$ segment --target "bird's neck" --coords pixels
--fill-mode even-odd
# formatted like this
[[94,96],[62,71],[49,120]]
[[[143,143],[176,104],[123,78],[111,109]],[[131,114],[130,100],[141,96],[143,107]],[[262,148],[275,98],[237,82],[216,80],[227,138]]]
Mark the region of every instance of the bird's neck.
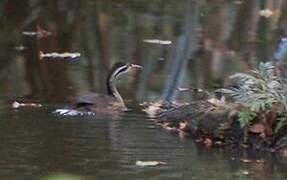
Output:
[[113,78],[112,77],[112,76],[108,78],[107,87],[107,92],[109,96],[112,96],[116,98],[118,102],[120,102],[121,103],[123,107],[127,109],[126,107],[123,99],[119,93],[116,87],[116,83],[117,77]]

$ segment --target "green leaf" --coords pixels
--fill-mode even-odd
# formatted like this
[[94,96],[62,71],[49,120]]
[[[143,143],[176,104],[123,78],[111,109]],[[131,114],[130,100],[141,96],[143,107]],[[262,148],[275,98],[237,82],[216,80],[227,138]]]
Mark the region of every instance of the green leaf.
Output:
[[287,125],[287,117],[286,116],[282,116],[284,117],[277,118],[277,122],[278,121],[275,128],[275,133],[278,133],[281,128]]
[[250,124],[252,120],[256,117],[256,113],[251,111],[243,111],[239,113],[239,118],[240,126],[243,128],[249,124]]

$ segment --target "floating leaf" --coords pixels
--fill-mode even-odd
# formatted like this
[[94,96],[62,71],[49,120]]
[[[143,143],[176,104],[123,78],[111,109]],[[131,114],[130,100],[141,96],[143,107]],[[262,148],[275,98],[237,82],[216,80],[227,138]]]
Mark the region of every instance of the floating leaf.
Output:
[[166,162],[158,161],[142,161],[138,160],[137,162],[136,160],[136,166],[142,166],[140,167],[151,166],[166,165],[167,163]]
[[17,109],[15,108],[26,107],[42,107],[42,104],[32,103],[20,103],[16,101],[15,100],[12,104],[12,108],[13,108]]
[[93,112],[87,111],[89,112],[75,110],[73,109],[56,109],[53,113],[64,116],[82,116],[89,115],[87,116],[94,115],[96,114]]
[[59,53],[55,52],[51,53],[43,53],[41,50],[40,52],[40,59],[49,58],[56,58],[69,59],[73,59],[78,58],[82,55],[79,53],[68,53],[70,52]]
[[36,39],[41,39],[46,37],[52,35],[52,33],[48,31],[43,29],[39,26],[37,26],[37,31],[24,31],[23,30],[22,35],[27,36],[34,37],[34,36],[38,38]]
[[157,44],[164,45],[168,45],[172,44],[172,41],[168,40],[164,40],[154,39],[145,39],[142,41],[146,43]]

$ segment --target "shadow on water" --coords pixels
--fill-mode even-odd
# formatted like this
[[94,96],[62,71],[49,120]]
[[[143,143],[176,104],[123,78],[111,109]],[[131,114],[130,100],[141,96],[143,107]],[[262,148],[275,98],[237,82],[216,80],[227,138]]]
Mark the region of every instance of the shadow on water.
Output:
[[[78,94],[94,91],[104,93],[106,89],[105,84],[109,68],[116,61],[126,61],[143,65],[143,71],[120,78],[118,84],[120,92],[133,110],[137,104],[146,101],[154,101],[159,99],[189,101],[193,99],[191,94],[178,92],[179,87],[213,89],[231,84],[227,76],[235,72],[248,70],[261,62],[277,56],[284,65],[284,46],[277,45],[287,28],[287,3],[283,1],[232,1],[218,0],[214,1],[172,0],[156,0],[151,3],[142,0],[134,1],[98,0],[76,1],[36,0],[32,1],[6,0],[0,2],[0,49],[0,96],[0,140],[0,178],[5,179],[16,179],[20,177],[35,179],[46,177],[52,179],[62,173],[72,179],[231,179],[286,179],[286,159],[274,154],[265,154],[258,152],[240,152],[236,150],[210,149],[200,146],[189,140],[166,131],[155,125],[154,120],[147,117],[138,110],[125,113],[117,117],[109,116],[105,117],[85,116],[65,117],[56,115],[51,112]],[[43,109],[30,107],[11,110],[7,101],[21,98],[25,100],[40,102],[44,105]],[[76,59],[48,58],[44,59],[40,58],[40,51],[44,53],[80,52],[82,57]],[[148,161],[162,161],[168,164],[154,167],[138,167],[134,164],[137,160]]]

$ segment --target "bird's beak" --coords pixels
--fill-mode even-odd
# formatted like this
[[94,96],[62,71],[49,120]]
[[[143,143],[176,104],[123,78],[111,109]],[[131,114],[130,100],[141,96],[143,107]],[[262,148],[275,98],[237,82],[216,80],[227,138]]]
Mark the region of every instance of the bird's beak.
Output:
[[139,69],[143,69],[143,67],[139,65],[135,64],[131,64],[130,67],[132,68]]

